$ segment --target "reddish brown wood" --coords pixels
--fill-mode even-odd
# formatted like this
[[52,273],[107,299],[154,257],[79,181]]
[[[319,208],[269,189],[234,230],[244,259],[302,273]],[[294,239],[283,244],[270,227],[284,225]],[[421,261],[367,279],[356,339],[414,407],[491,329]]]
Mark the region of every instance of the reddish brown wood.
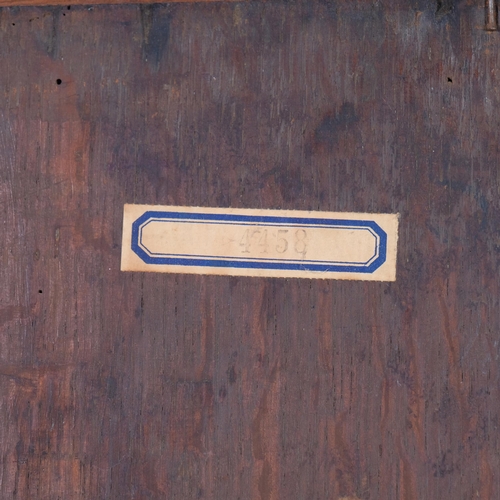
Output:
[[[0,201],[2,240],[0,251],[0,499],[336,499],[500,499],[500,282],[500,185],[499,164],[500,38],[484,31],[484,4],[461,2],[438,19],[432,2],[399,0],[367,2],[319,1],[186,5],[2,9],[0,16]],[[119,272],[123,203],[143,203],[401,213],[401,226],[397,282],[387,283],[263,279],[128,273]]]
[[166,4],[175,2],[176,3],[198,3],[227,2],[239,2],[256,1],[254,0],[77,0],[68,2],[67,0],[0,0],[0,7],[25,6],[62,6],[67,7],[68,5],[75,6],[98,5],[105,5],[109,4],[114,5],[139,4]]

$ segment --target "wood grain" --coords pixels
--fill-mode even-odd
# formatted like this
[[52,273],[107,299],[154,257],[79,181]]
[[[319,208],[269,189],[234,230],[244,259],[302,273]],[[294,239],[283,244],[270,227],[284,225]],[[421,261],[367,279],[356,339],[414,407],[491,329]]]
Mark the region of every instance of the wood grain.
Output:
[[[0,16],[0,223],[0,499],[350,499],[500,499],[499,176],[500,43],[498,35],[484,31],[484,5],[462,1],[440,18],[428,1],[330,2],[317,0],[305,3],[269,2],[54,8],[1,9]],[[397,282],[386,283],[128,273],[119,272],[122,210],[125,203],[392,213],[401,213]]]
[[34,6],[59,6],[63,7],[74,6],[110,5],[144,4],[150,4],[152,5],[161,3],[166,4],[174,2],[177,3],[198,3],[227,2],[243,2],[256,1],[254,0],[77,0],[69,2],[66,0],[0,0],[0,7],[8,7],[21,6],[25,7]]

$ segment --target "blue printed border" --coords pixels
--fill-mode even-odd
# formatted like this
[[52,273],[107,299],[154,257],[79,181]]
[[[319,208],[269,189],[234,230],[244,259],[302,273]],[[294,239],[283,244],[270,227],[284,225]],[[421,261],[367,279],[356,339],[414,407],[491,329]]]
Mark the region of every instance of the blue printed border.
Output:
[[[387,234],[376,222],[368,220],[352,220],[294,217],[286,217],[251,215],[191,213],[163,211],[147,211],[132,223],[132,229],[131,248],[146,264],[159,265],[244,268],[250,269],[286,270],[328,272],[347,272],[369,274],[373,273],[385,263],[387,255]],[[335,228],[348,228],[368,231],[375,236],[376,242],[374,255],[365,263],[339,262],[299,261],[288,259],[282,261],[254,258],[236,258],[215,256],[211,257],[191,255],[165,254],[147,254],[142,243],[142,229],[153,221],[172,221],[188,223],[199,222],[215,224],[252,224],[266,226],[294,226],[302,228],[312,227]]]

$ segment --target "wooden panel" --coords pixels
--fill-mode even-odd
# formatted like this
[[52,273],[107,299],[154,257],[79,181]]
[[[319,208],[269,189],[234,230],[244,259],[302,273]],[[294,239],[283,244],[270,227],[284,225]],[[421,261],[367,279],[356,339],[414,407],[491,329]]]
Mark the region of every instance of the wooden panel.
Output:
[[[166,4],[174,2],[174,0],[78,0],[70,2],[66,0],[0,0],[0,7],[25,6],[59,6],[67,8],[73,6],[104,5],[110,4],[114,5],[135,4],[157,4],[161,3]],[[254,0],[175,0],[175,3],[195,3],[230,2],[239,2],[256,1]]]
[[[19,499],[445,499],[500,499],[499,260],[500,245],[499,158],[500,51],[497,34],[484,32],[484,5],[464,1],[439,18],[428,1],[333,2],[319,1],[303,3],[178,4],[150,7],[135,6],[3,9],[0,15],[0,205],[3,238],[0,251],[0,497]],[[398,276],[396,283],[379,283],[128,273],[119,272],[123,203],[134,203],[364,212],[401,213]]]

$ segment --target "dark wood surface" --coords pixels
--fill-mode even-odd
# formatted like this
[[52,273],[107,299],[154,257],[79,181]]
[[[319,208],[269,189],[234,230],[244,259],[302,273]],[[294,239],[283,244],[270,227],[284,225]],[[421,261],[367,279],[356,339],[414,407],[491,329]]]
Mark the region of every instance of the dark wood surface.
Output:
[[[157,4],[161,3],[166,4],[174,2],[174,0],[77,0],[73,1],[63,0],[0,0],[0,7],[25,6],[58,6],[62,7],[75,6],[104,5],[110,4],[114,5],[133,4]],[[202,3],[223,2],[228,3],[237,2],[242,3],[250,1],[259,1],[257,0],[175,0],[176,3]]]
[[[179,5],[1,9],[0,14],[0,414],[0,498],[28,500],[105,499],[260,499],[264,500],[363,499],[487,500],[500,498],[500,324],[499,279],[500,236],[499,167],[500,42],[497,34],[484,31],[484,4],[470,1],[458,2],[436,16],[435,3],[422,0],[316,1],[304,3],[196,4]],[[384,283],[120,273],[121,221],[124,202],[232,207],[401,213],[397,282]]]

